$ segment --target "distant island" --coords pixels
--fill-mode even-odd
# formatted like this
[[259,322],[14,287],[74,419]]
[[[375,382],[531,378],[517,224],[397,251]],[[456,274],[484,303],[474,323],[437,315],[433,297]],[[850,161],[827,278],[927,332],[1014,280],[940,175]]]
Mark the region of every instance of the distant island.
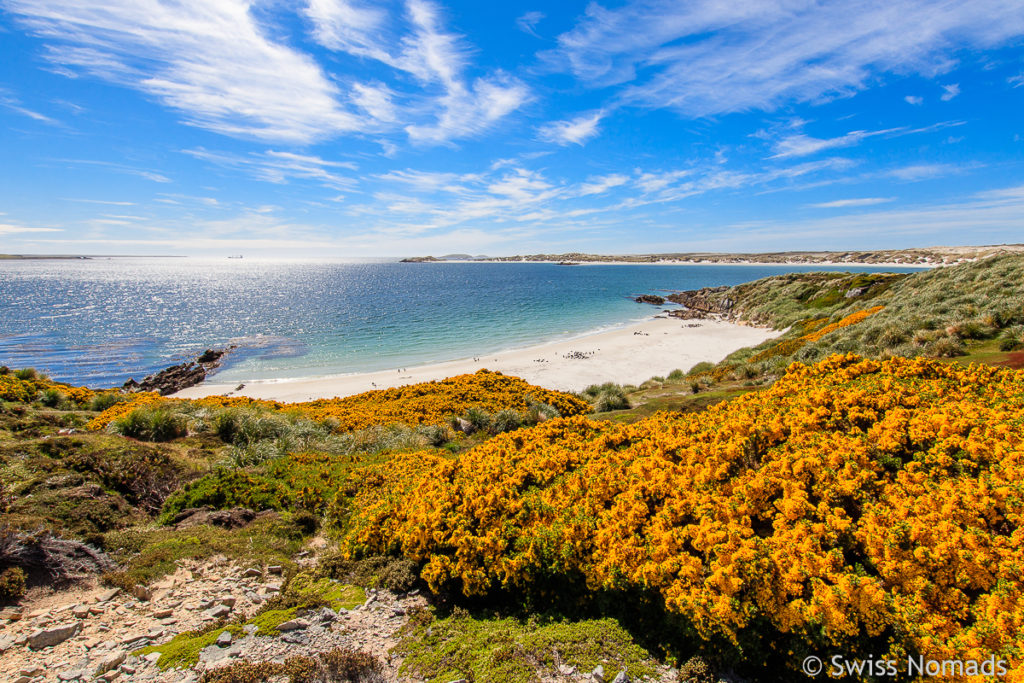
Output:
[[961,246],[859,251],[795,251],[751,253],[686,252],[680,253],[611,255],[576,253],[522,255],[502,257],[475,257],[457,258],[461,255],[409,257],[401,260],[405,263],[428,263],[467,260],[486,262],[550,262],[566,265],[585,263],[638,263],[721,264],[775,264],[800,265],[855,264],[947,265],[974,260],[999,253],[1024,252],[1024,244]]

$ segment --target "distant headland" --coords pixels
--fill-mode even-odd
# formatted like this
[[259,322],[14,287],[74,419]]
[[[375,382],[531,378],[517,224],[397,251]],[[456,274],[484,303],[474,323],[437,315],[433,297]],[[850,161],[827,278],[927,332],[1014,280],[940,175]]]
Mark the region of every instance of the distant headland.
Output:
[[409,257],[401,260],[406,263],[434,263],[463,261],[486,262],[547,262],[569,265],[592,263],[607,264],[770,264],[817,265],[851,264],[877,265],[888,264],[929,266],[946,265],[975,260],[1000,253],[1024,252],[1024,244],[961,246],[942,246],[922,248],[856,251],[792,251],[753,253],[690,252],[678,253],[611,255],[579,253],[539,254],[496,257],[458,255]]

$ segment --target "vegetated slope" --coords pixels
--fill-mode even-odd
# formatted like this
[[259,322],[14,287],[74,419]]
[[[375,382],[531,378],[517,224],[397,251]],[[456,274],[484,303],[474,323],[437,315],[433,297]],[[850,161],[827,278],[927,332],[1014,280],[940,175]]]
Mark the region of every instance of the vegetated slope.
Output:
[[529,411],[532,407],[542,405],[550,406],[563,416],[575,415],[590,411],[590,405],[585,401],[567,393],[548,390],[528,383],[518,378],[480,369],[475,373],[388,389],[371,391],[344,398],[324,399],[298,403],[285,403],[238,397],[213,396],[194,400],[164,398],[152,393],[135,394],[126,402],[112,406],[89,424],[91,429],[100,429],[142,407],[204,406],[213,408],[232,407],[252,407],[300,414],[311,420],[328,421],[336,432],[346,432],[395,423],[410,425],[426,425],[443,423],[473,407],[488,411],[512,410]]
[[423,564],[422,576],[435,588],[453,588],[467,595],[502,593],[541,601],[596,592],[648,597],[647,607],[677,615],[676,632],[658,635],[677,646],[695,634],[706,642],[705,650],[758,679],[787,678],[806,654],[899,659],[918,654],[937,660],[998,658],[1010,661],[1020,677],[1024,631],[1024,372],[896,358],[880,362],[839,354],[813,366],[795,365],[774,386],[693,415],[662,414],[625,427],[574,417],[503,435],[448,461],[426,453],[401,454],[368,477],[358,495],[346,543],[351,554],[396,552]]
[[777,276],[729,288],[720,288],[670,297],[679,300],[695,300],[711,310],[727,311],[731,319],[789,329],[783,337],[734,353],[705,375],[713,380],[758,377],[780,373],[791,361],[812,362],[836,353],[856,353],[870,358],[905,357],[957,357],[987,342],[1006,352],[1024,346],[1024,255],[1001,255],[973,262],[911,274],[857,274],[817,273]]

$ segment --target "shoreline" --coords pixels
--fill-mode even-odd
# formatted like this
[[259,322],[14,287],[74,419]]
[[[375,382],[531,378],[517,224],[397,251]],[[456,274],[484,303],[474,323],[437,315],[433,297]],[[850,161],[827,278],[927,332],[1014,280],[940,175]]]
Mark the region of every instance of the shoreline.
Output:
[[622,384],[639,384],[653,376],[665,375],[677,367],[685,371],[701,361],[717,362],[739,348],[756,345],[783,332],[710,319],[687,321],[671,318],[653,317],[645,321],[614,329],[485,355],[406,368],[309,378],[254,380],[237,389],[240,384],[217,382],[216,374],[208,381],[170,395],[175,398],[199,398],[212,395],[226,395],[292,402],[347,396],[368,391],[442,379],[485,369],[519,377],[531,383],[553,390],[578,391],[592,384],[611,382]]
[[566,267],[585,266],[738,266],[783,267],[797,266],[802,267],[826,267],[830,268],[847,267],[874,268],[904,268],[927,269],[956,265],[956,263],[912,263],[890,262],[868,263],[846,262],[769,262],[747,261],[730,262],[681,260],[677,261],[666,260],[656,261],[596,261],[562,262],[543,260],[524,260],[520,261],[502,260],[454,260],[414,262],[430,265],[441,264],[470,264],[474,263],[493,264],[548,264]]

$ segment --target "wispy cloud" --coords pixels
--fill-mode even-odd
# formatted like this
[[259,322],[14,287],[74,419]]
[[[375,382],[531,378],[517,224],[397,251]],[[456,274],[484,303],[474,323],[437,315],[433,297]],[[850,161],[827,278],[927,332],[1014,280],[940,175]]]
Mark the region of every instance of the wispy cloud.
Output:
[[516,26],[522,31],[535,37],[539,37],[536,31],[536,27],[546,16],[543,12],[537,11],[531,11],[523,14],[516,19]]
[[884,174],[905,181],[917,181],[955,174],[963,171],[963,168],[952,164],[916,164],[893,169]]
[[226,135],[294,142],[305,142],[365,127],[361,119],[339,105],[339,89],[310,57],[268,37],[250,12],[250,3],[243,0],[182,0],[173,4],[150,0],[6,0],[6,8],[25,25],[48,41],[48,59],[74,74],[84,73],[139,90],[180,113],[188,123]]
[[817,203],[808,205],[817,208],[851,208],[874,205],[891,202],[896,199],[892,197],[870,197],[866,198],[858,198],[834,200],[827,202]]
[[922,96],[907,95],[903,98],[907,103],[916,106],[922,105],[924,101]]
[[21,225],[6,223],[0,223],[0,234],[29,233],[37,233],[60,232],[63,230],[55,228],[30,227]]
[[852,94],[885,72],[916,73],[931,76],[948,70],[959,47],[985,48],[999,45],[1024,33],[1024,16],[1014,0],[977,0],[971,3],[950,3],[943,0],[908,0],[897,5],[877,0],[859,4],[835,0],[812,3],[770,2],[754,3],[696,0],[682,4],[673,0],[640,0],[611,10],[592,2],[574,29],[558,37],[559,48],[541,55],[552,68],[570,72],[583,82],[594,87],[625,84],[621,98],[626,102],[674,109],[689,116],[707,116],[753,109],[772,110],[791,102],[814,102]]
[[561,145],[577,144],[582,145],[599,133],[598,125],[605,114],[602,110],[591,114],[585,114],[572,119],[552,122],[545,124],[538,129],[538,134],[541,140]]
[[893,128],[879,131],[853,131],[842,136],[828,139],[820,139],[801,134],[791,135],[777,141],[774,146],[775,152],[772,158],[784,158],[809,155],[825,150],[853,146],[858,144],[864,139],[893,132]]
[[316,156],[299,154],[283,151],[272,150],[244,155],[222,152],[216,152],[200,148],[181,150],[185,154],[224,167],[244,171],[263,181],[275,183],[285,183],[292,179],[316,180],[319,184],[335,189],[349,189],[356,185],[356,180],[349,176],[338,173],[338,168],[353,171],[359,167],[356,163],[349,161],[338,161],[326,160]]
[[18,98],[14,96],[4,89],[0,87],[0,107],[4,108],[40,122],[56,126],[64,125],[57,120],[38,112],[24,106]]
[[588,181],[580,185],[579,192],[579,196],[600,195],[612,189],[626,184],[630,179],[630,177],[622,174],[611,174],[601,177],[588,179]]
[[953,83],[955,84],[943,85],[942,87],[944,91],[940,98],[943,101],[950,101],[958,95],[960,94],[960,87],[958,83]]

